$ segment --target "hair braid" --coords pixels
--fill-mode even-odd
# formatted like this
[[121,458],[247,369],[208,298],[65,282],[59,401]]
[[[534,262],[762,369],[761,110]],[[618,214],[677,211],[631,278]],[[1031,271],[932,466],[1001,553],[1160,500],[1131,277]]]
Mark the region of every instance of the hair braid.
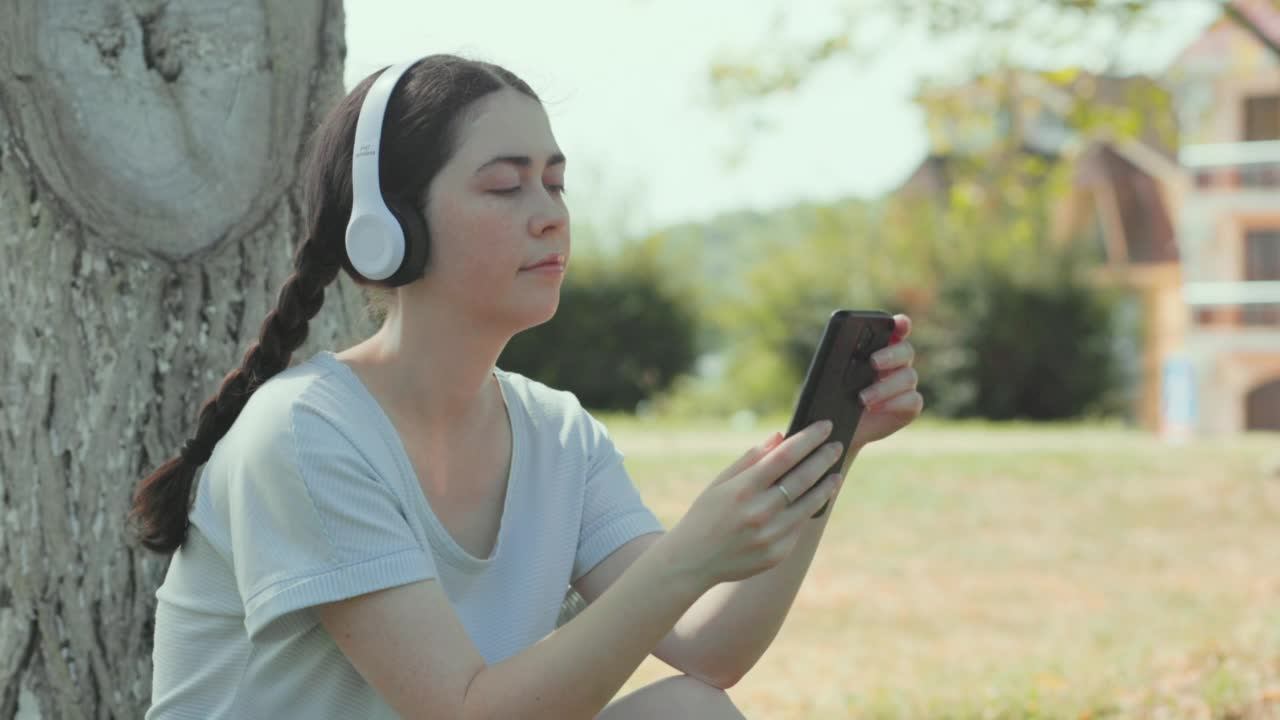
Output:
[[195,436],[186,441],[181,450],[140,483],[134,496],[131,517],[138,525],[138,535],[145,548],[165,554],[174,552],[186,539],[190,498],[198,467],[208,460],[217,442],[225,435],[255,390],[287,367],[293,352],[307,339],[310,321],[322,307],[326,287],[334,281],[342,263],[325,250],[333,244],[318,241],[313,235],[300,245],[294,257],[295,270],[281,286],[276,305],[264,320],[258,339],[244,354],[240,366],[226,375],[217,391],[202,406],[198,414]]

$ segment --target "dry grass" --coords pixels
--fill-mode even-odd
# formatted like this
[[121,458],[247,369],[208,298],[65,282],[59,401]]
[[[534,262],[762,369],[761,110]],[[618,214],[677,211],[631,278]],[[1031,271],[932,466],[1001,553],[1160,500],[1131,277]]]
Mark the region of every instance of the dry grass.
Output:
[[[780,635],[764,658],[730,693],[752,718],[941,717],[1105,717],[1280,718],[1280,474],[1275,474],[1280,443],[1276,435],[1207,440],[1174,446],[1133,431],[1102,426],[996,426],[923,423],[863,453],[854,465],[812,569]],[[775,426],[747,432],[606,419],[644,496],[669,528],[716,473]],[[674,671],[651,657],[623,689],[624,693]]]

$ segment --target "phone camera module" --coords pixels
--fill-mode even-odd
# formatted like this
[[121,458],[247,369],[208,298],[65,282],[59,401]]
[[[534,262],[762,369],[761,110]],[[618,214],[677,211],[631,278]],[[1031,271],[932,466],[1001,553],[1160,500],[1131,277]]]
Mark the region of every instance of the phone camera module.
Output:
[[854,349],[855,354],[865,354],[872,341],[874,333],[870,327],[864,325],[861,329],[856,339]]
[[842,382],[846,390],[855,393],[861,390],[864,379],[866,365],[859,356],[859,353],[855,353],[850,356],[849,360],[842,373]]

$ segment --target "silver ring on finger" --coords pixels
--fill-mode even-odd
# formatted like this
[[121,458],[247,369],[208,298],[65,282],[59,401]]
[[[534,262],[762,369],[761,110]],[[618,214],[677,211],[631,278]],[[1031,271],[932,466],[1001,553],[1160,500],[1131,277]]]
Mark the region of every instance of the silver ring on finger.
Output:
[[775,487],[783,494],[786,499],[787,504],[790,505],[794,501],[791,495],[781,483],[779,483],[773,487]]

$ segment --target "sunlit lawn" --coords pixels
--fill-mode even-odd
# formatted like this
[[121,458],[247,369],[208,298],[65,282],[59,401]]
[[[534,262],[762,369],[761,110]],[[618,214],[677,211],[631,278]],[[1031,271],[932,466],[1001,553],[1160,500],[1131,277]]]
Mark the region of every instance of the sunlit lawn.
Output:
[[[1255,436],[1171,445],[1138,431],[1106,426],[952,425],[923,422],[863,453],[853,466],[812,569],[778,638],[759,664],[729,693],[752,718],[945,717],[1280,717],[1280,436]],[[784,421],[778,420],[745,432],[729,429],[728,423],[697,426],[608,417],[607,422],[642,493],[669,528],[678,521],[693,498],[725,465]],[[651,657],[623,689],[624,693],[674,672]]]

